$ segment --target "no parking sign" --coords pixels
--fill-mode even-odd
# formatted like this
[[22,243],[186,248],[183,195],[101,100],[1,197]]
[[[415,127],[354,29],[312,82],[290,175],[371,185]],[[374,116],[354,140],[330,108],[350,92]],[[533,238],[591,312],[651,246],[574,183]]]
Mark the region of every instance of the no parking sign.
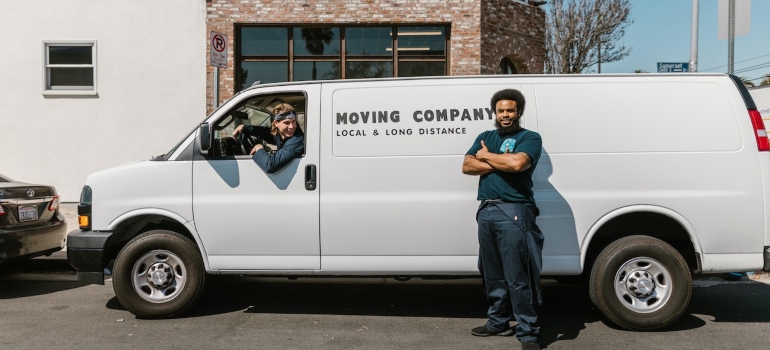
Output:
[[222,34],[218,33],[212,31],[210,37],[210,62],[211,66],[222,68],[227,68],[227,36]]

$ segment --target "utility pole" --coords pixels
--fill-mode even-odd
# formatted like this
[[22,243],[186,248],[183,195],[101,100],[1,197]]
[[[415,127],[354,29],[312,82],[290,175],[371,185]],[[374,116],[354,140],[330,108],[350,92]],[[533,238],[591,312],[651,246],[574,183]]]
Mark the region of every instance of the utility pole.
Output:
[[691,49],[689,67],[689,72],[697,72],[698,52],[698,31],[699,9],[699,0],[692,0],[692,17],[691,40]]
[[728,27],[728,74],[734,74],[734,48],[735,26],[735,0],[729,0]]
[[598,73],[601,73],[601,41],[599,41],[598,48]]

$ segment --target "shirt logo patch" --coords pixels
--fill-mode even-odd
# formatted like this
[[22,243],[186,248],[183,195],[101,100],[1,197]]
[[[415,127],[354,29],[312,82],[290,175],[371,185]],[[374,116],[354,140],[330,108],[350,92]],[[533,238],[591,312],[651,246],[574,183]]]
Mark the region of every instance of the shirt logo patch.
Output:
[[500,153],[507,153],[505,152],[511,153],[513,152],[515,147],[516,141],[515,139],[509,138],[504,141],[499,149]]

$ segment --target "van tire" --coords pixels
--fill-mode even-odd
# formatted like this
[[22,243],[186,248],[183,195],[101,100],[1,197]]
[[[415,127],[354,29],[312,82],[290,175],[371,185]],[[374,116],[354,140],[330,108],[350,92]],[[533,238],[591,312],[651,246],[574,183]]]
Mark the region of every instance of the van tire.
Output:
[[178,316],[192,308],[202,295],[206,280],[205,269],[202,258],[195,244],[185,237],[175,232],[164,230],[152,230],[135,237],[120,251],[115,262],[113,272],[113,285],[116,296],[121,305],[137,317],[148,318],[166,318]]
[[595,306],[613,323],[625,329],[640,331],[659,329],[672,324],[686,311],[691,297],[692,285],[692,278],[687,264],[678,251],[664,241],[648,236],[628,236],[620,239],[612,243],[601,252],[592,268],[589,286],[590,297]]

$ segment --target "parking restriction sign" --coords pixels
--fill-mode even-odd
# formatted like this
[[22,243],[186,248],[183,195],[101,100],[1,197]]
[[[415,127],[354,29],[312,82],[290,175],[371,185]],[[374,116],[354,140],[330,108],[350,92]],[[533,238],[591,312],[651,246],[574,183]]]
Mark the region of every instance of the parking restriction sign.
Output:
[[212,31],[210,37],[210,65],[216,67],[223,68],[227,68],[227,36],[222,34],[218,33]]

